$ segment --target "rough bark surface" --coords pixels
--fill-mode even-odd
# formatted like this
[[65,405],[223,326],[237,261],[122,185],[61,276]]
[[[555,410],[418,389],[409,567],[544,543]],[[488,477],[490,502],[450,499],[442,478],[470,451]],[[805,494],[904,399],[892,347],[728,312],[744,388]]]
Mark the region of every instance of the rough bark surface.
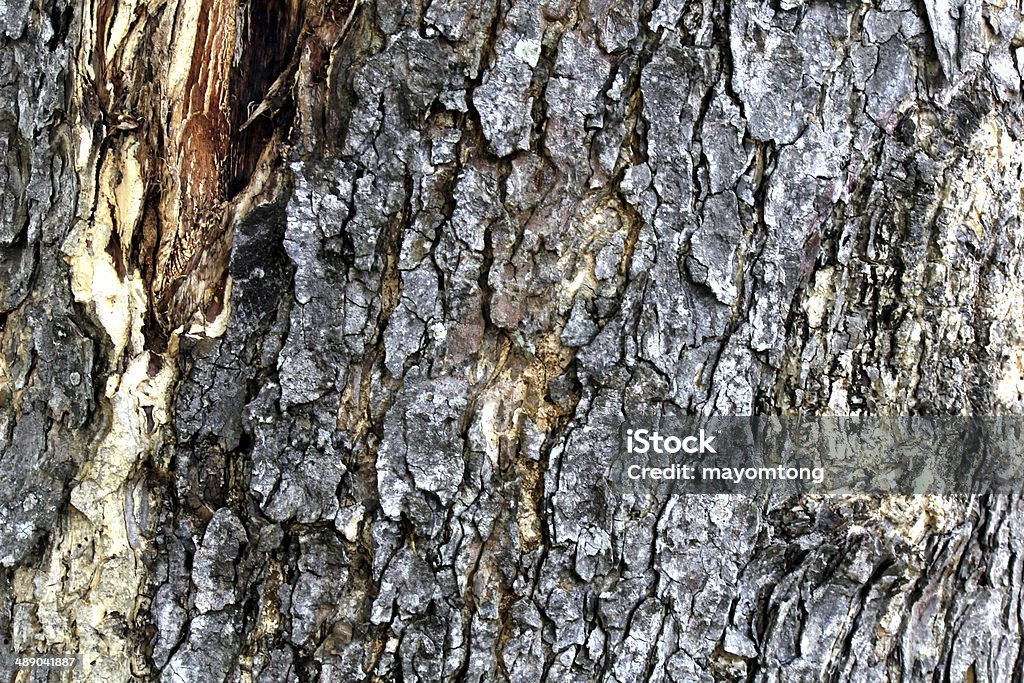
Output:
[[1024,506],[1018,498],[612,498],[601,482],[621,424],[676,409],[699,414],[984,414],[1024,412],[1024,273],[1021,8],[995,0],[838,2],[791,0],[432,0],[87,0],[0,0],[0,631],[5,650],[85,654],[74,680],[256,681],[1020,681],[1024,675]]

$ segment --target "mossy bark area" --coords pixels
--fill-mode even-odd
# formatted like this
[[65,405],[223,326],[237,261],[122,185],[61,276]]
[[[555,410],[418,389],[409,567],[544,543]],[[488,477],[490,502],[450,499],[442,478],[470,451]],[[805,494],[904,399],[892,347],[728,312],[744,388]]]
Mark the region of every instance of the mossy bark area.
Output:
[[1024,393],[1024,274],[1021,11],[1010,3],[882,2],[546,2],[258,0],[8,0],[0,13],[0,633],[13,652],[83,652],[76,680],[527,681],[1017,680],[1021,671],[1024,508],[1017,498],[866,497],[778,499],[714,496],[622,501],[595,484],[617,447],[615,427],[671,407],[702,414],[1019,414]]

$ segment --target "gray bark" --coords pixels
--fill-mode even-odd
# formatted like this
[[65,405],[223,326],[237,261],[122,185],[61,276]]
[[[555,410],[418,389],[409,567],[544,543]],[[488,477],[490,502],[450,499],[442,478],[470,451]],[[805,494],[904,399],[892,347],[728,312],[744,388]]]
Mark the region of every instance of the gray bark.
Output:
[[[8,0],[0,12],[0,634],[12,652],[83,652],[74,680],[258,681],[1010,681],[1024,677],[1024,507],[1017,496],[615,499],[599,484],[623,421],[641,421],[670,407],[698,414],[1019,414],[1024,406],[1024,263],[1020,8],[1007,3],[886,0],[874,4],[739,0],[508,1],[206,2],[200,12],[234,40],[189,43],[197,2]],[[200,167],[220,184],[189,186]]]

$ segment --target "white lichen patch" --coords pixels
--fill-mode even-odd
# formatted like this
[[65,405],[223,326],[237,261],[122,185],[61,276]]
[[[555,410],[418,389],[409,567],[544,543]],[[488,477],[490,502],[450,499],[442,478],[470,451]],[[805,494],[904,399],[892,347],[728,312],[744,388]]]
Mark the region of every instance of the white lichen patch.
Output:
[[514,54],[518,57],[525,63],[532,67],[537,67],[541,53],[541,42],[534,40],[524,40],[517,41],[514,50]]
[[876,519],[886,522],[891,538],[896,541],[916,545],[930,535],[946,533],[965,520],[966,509],[963,503],[956,498],[935,495],[882,496],[877,509]]
[[810,327],[816,329],[821,328],[824,317],[829,306],[834,299],[835,293],[835,285],[834,270],[830,268],[822,268],[815,273],[813,286],[803,303],[803,307]]
[[579,294],[586,298],[591,298],[596,295],[613,296],[619,285],[618,276],[626,249],[625,245],[627,225],[622,215],[623,208],[614,198],[593,201],[590,206],[580,208],[581,218],[568,227],[563,238],[571,242],[573,247],[565,250],[558,261],[558,267],[564,275],[556,293],[559,312],[568,312]]
[[1024,349],[1014,349],[1011,353],[1003,374],[997,382],[995,392],[998,402],[1004,406],[1021,406],[1024,401]]
[[502,427],[498,424],[499,420],[498,413],[501,399],[500,395],[490,394],[483,401],[477,413],[477,418],[472,425],[470,438],[483,447],[484,451],[493,467],[497,468],[499,457],[499,441],[502,435]]

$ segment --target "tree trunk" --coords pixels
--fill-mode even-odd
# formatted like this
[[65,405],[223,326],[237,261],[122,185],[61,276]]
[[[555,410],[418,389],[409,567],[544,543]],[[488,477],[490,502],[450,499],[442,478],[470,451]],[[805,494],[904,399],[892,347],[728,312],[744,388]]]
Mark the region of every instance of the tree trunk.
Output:
[[8,0],[0,3],[0,601],[0,633],[9,652],[83,653],[73,680],[262,681],[1020,681],[1024,675],[1024,506],[1016,495],[797,498],[726,496],[614,498],[601,483],[621,424],[669,408],[695,414],[1017,414],[1024,410],[1024,263],[1020,8],[1006,2],[738,0],[498,1],[292,0]]

